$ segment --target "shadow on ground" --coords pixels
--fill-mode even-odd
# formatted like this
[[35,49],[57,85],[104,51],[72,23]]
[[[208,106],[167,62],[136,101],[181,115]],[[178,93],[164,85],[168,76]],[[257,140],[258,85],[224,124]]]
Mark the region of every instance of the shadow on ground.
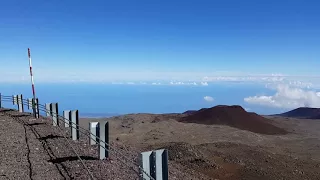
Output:
[[50,135],[43,137],[37,138],[40,140],[54,139],[59,138],[64,138],[64,136],[52,135],[51,133]]
[[27,125],[32,126],[43,125],[47,123],[39,123],[35,122],[37,123],[30,123]]
[[[51,162],[55,164],[56,163],[60,163],[68,161],[76,161],[80,159],[76,156],[68,156],[70,157],[57,158],[50,160],[47,162]],[[97,160],[99,159],[94,157],[88,156],[81,156],[79,157],[83,160]]]

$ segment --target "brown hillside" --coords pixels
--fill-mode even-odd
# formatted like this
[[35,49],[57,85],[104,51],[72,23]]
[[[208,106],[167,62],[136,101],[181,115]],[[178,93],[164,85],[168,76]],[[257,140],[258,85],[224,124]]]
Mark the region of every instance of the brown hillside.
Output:
[[217,124],[226,125],[244,130],[246,130],[257,133],[274,135],[277,134],[284,134],[288,133],[284,130],[269,123],[271,120],[265,118],[254,113],[249,113],[244,110],[241,106],[228,106],[220,105],[214,107],[199,111],[196,112],[186,117],[184,117],[179,120],[181,122],[188,123],[207,124],[205,125]]

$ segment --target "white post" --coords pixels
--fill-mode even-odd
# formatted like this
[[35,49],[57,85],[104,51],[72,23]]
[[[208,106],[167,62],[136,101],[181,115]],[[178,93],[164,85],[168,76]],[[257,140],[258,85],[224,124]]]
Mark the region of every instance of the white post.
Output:
[[28,108],[29,110],[32,109],[32,98],[28,98]]
[[139,178],[142,180],[142,179],[148,180],[152,179],[149,177],[151,177],[156,180],[168,180],[168,150],[164,149],[159,149],[161,150],[149,151],[140,153],[140,159],[139,157],[140,163],[141,168],[142,166],[142,170],[140,170],[140,174],[143,176]]
[[99,149],[100,159],[104,159],[109,157],[109,125],[107,121],[103,122],[99,122],[99,139],[100,137],[99,144]]
[[59,126],[58,113],[58,103],[51,103],[51,113],[52,111],[51,115],[52,115],[53,126]]
[[72,127],[71,125],[72,139],[74,140],[78,140],[79,138],[79,117],[78,110],[72,110],[71,113],[71,117]]
[[168,150],[162,149],[158,150],[157,150],[154,152],[153,153],[155,157],[155,179],[158,180],[168,180]]
[[18,95],[17,96],[17,103],[18,101],[17,105],[18,103],[18,108],[19,112],[22,112],[20,113],[24,112],[23,99],[22,94]]
[[[52,108],[51,107],[51,103],[46,103],[45,106],[46,112],[46,116],[48,116],[46,117],[51,116],[52,112],[51,114]],[[32,103],[31,106],[32,108]]]
[[90,135],[90,145],[93,145],[97,144],[98,139],[95,137],[98,136],[97,132],[98,126],[98,122],[90,122],[89,125],[89,129],[91,134]]
[[72,124],[70,123],[71,119],[70,116],[71,118],[71,111],[69,110],[65,110],[64,112],[63,110],[64,123],[65,121],[64,126],[65,127],[69,127],[69,124]]
[[152,151],[146,151],[148,152],[144,152],[140,153],[140,158],[139,156],[140,161],[140,165],[143,171],[140,170],[140,174],[143,176],[140,176],[140,180],[150,180],[151,172],[150,165],[151,167],[150,161],[150,157],[152,153]]
[[18,103],[18,95],[13,95],[13,105],[17,105]]

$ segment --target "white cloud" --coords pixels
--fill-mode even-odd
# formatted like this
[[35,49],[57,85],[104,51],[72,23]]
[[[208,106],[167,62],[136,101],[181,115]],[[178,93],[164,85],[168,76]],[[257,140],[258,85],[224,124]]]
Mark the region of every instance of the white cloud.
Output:
[[208,83],[206,82],[201,82],[201,85],[206,86],[208,86]]
[[289,85],[291,86],[303,88],[308,88],[308,89],[312,87],[313,85],[313,84],[309,82],[295,81],[289,81]]
[[300,88],[294,87],[287,85],[279,85],[276,87],[276,91],[277,91],[274,95],[270,96],[253,96],[245,98],[244,97],[244,101],[251,104],[255,104],[265,106],[280,108],[288,108],[309,107],[313,107],[320,108],[320,92],[317,92],[309,90],[305,90]]
[[277,89],[277,88],[280,84],[284,85],[283,84],[287,85],[291,87],[300,88],[306,89],[317,88],[317,84],[311,83],[312,82],[307,82],[299,80],[292,80],[286,79],[281,82],[270,82],[265,84],[265,87],[272,89]]
[[132,82],[127,82],[128,85],[134,85],[136,83]]
[[[64,67],[55,68],[55,64],[47,64],[42,63],[38,64],[35,62],[34,67],[35,83],[70,82],[106,83],[120,84],[119,81],[123,84],[129,84],[126,82],[133,82],[136,84],[145,84],[140,82],[148,82],[147,84],[152,84],[152,82],[161,82],[161,85],[197,85],[208,86],[208,85],[216,82],[239,83],[268,84],[268,86],[275,86],[280,83],[283,84],[287,84],[293,87],[305,88],[310,89],[320,88],[320,76],[294,76],[279,74],[252,74],[240,72],[224,71],[202,72],[177,71],[177,72],[146,70],[116,69],[113,67],[107,67],[101,66],[97,67],[89,64],[84,67],[78,67],[76,68],[68,66],[67,64],[61,65]],[[0,78],[0,83],[30,83],[29,69],[24,66],[15,67],[14,72],[10,66],[6,66],[4,65],[0,67],[0,76],[5,78]],[[94,69],[94,71],[87,71],[87,69]],[[70,72],[70,68],[74,69]]]
[[272,74],[270,75],[242,75],[224,76],[217,76],[207,77],[207,76],[202,79],[204,81],[221,82],[221,81],[226,82],[258,82],[256,81],[263,82],[280,82],[284,80],[285,79],[283,75],[279,74]]
[[171,81],[170,84],[173,85],[184,85],[184,82],[177,82]]
[[250,111],[252,109],[250,108],[245,108],[244,107],[245,111]]
[[153,85],[161,85],[161,83],[160,82],[156,83],[158,82],[154,82],[150,84]]
[[231,82],[242,83],[255,83],[266,84],[267,87],[277,86],[279,84],[286,84],[291,86],[292,87],[304,88],[309,89],[320,88],[320,84],[319,82],[320,76],[294,76],[279,74],[249,74],[247,75],[242,74],[238,75],[234,75],[210,76],[211,77],[206,76],[202,78],[202,81],[213,82],[228,82],[233,83]]
[[204,100],[210,102],[214,101],[214,98],[210,96],[206,96],[205,95]]
[[168,84],[173,85],[195,85],[193,86],[199,85],[195,82],[184,82],[180,81],[176,82],[174,81],[172,81]]

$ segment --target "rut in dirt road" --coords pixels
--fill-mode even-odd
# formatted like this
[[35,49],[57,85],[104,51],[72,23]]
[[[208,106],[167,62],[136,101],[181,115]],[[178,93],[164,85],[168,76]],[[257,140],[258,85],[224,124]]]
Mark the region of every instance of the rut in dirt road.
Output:
[[48,177],[54,179],[72,179],[67,170],[65,169],[59,168],[59,164],[54,164],[49,161],[55,159],[54,154],[50,150],[50,146],[44,140],[40,140],[42,137],[28,121],[25,121],[30,119],[30,116],[22,114],[12,111],[5,110],[1,110],[0,113],[1,114],[0,119],[1,121],[0,126],[1,136],[0,134],[1,156],[2,160],[0,164],[1,172],[0,177],[4,177],[8,179],[27,179],[27,176],[29,180],[44,179]]
[[[26,126],[31,130],[33,134],[37,139],[41,141],[43,149],[44,149],[50,158],[49,162],[55,162],[55,159],[58,159],[54,154],[51,148],[48,144],[48,143],[47,139],[60,137],[64,137],[62,136],[54,136],[51,134],[47,136],[43,137],[39,134],[33,126],[35,125],[39,125],[39,123],[26,123],[23,121],[16,118],[14,118],[18,121],[20,121],[21,125],[22,123],[24,127],[26,130]],[[59,163],[54,163],[54,164],[62,177],[65,179],[72,179],[72,177],[71,176],[67,170],[65,164],[64,166],[61,162]],[[30,168],[30,179],[32,179],[32,171]],[[27,144],[28,146],[28,150],[29,148],[29,144]],[[27,138],[27,133],[26,135],[26,140]],[[30,161],[28,157],[28,159],[29,163]],[[30,167],[31,167],[31,163],[30,163]],[[30,150],[29,151],[30,153]]]

